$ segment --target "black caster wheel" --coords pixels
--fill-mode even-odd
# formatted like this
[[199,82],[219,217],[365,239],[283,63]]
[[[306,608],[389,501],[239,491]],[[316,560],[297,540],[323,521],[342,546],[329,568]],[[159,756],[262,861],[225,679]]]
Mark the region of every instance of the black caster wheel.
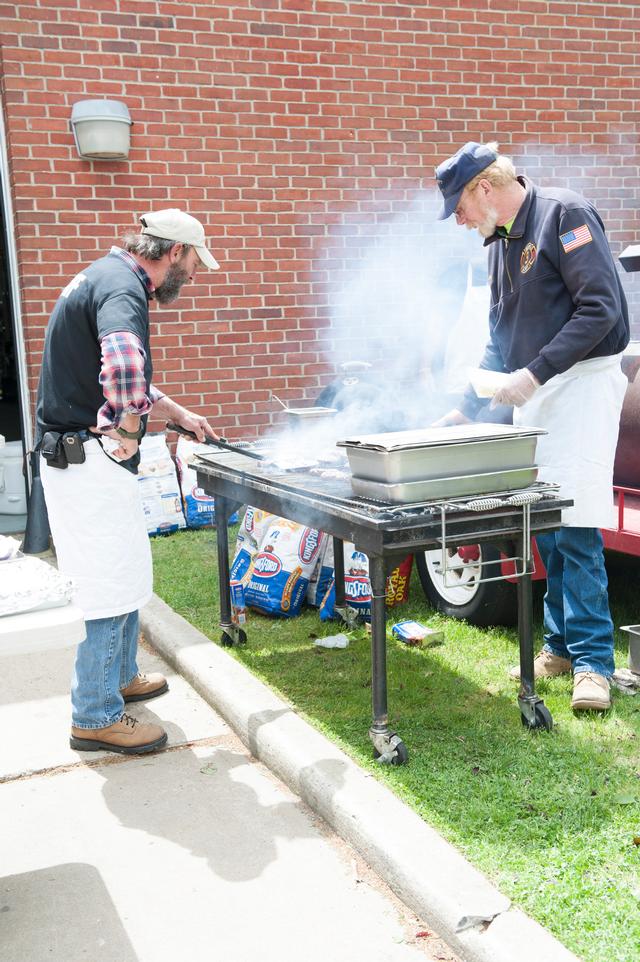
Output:
[[[408,751],[403,741],[399,741],[394,747],[393,755],[388,760],[385,755],[385,763],[398,766],[406,764],[409,758]],[[377,760],[382,757],[380,752],[374,748],[373,753],[373,758]]]
[[543,729],[550,732],[553,728],[553,720],[550,711],[541,701],[535,705],[535,719],[532,723],[524,714],[521,714],[522,725],[532,730]]
[[221,645],[224,647],[233,647],[246,644],[247,638],[246,632],[241,629],[237,629],[237,632],[235,636],[230,635],[225,631],[222,632],[221,639]]

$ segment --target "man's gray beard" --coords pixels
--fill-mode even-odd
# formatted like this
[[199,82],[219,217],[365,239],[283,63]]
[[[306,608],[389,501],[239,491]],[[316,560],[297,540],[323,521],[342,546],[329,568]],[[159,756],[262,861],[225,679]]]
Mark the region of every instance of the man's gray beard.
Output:
[[189,275],[187,271],[182,268],[179,262],[171,265],[163,282],[159,286],[155,288],[154,297],[159,304],[167,304],[171,303],[177,299],[180,293],[181,288],[189,280]]
[[494,209],[490,209],[487,213],[487,215],[483,221],[478,225],[478,231],[483,238],[491,237],[494,234],[497,227],[497,222],[498,214]]

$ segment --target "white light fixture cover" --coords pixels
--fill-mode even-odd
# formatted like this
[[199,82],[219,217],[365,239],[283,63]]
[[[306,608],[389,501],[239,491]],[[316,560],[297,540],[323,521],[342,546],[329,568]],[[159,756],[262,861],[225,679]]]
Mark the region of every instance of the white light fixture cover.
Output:
[[74,104],[70,121],[79,155],[84,158],[94,160],[126,160],[129,154],[131,119],[127,105],[118,101],[104,99],[79,101]]

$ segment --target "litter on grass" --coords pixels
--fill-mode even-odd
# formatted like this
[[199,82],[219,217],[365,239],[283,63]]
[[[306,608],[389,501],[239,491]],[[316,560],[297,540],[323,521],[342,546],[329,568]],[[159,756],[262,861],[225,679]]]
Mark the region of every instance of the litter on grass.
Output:
[[346,648],[349,644],[349,638],[343,632],[335,635],[318,638],[315,640],[314,644],[319,647],[330,648]]
[[617,689],[625,694],[632,695],[636,695],[640,688],[640,675],[626,668],[618,668],[611,677],[612,682]]
[[405,620],[392,625],[391,634],[407,645],[416,646],[432,646],[439,645],[444,643],[444,633],[439,630],[433,629],[412,620]]

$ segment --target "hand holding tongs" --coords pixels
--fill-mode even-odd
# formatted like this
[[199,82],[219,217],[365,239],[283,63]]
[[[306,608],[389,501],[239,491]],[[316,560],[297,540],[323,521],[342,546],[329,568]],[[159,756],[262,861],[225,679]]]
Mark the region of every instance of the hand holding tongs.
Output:
[[[246,456],[247,457],[262,461],[268,459],[263,455],[238,447],[228,442],[223,438],[219,438],[215,440],[209,437],[205,437],[204,441],[198,443],[203,443]],[[177,433],[196,441],[198,441],[197,435],[193,432],[174,422],[170,421],[166,423],[166,429]]]

